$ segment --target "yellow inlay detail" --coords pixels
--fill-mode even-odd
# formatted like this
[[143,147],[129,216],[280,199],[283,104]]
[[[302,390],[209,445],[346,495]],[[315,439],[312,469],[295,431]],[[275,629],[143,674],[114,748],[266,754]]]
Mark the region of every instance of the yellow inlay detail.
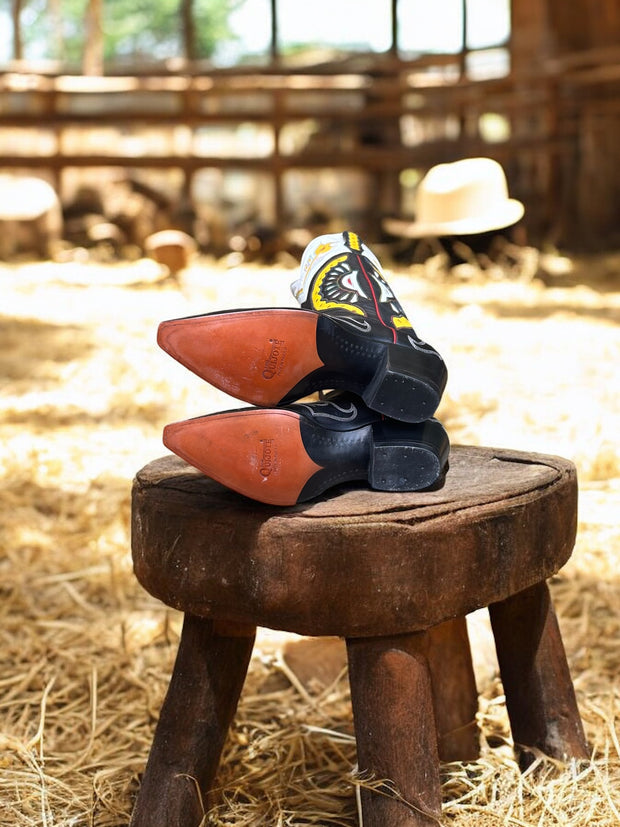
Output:
[[331,243],[323,243],[318,246],[314,252],[315,256],[318,256],[329,251],[332,247]]
[[399,317],[393,317],[392,322],[395,329],[406,328],[410,328],[413,326],[408,319],[404,315]]
[[319,292],[322,284],[332,267],[346,260],[347,256],[346,254],[331,261],[318,275],[314,283],[312,291],[312,306],[317,310],[324,310],[332,308],[340,308],[345,309],[355,314],[365,316],[364,311],[359,307],[346,303],[342,303],[324,300]]
[[361,243],[358,235],[349,231],[347,234],[347,241],[348,245],[352,250],[357,251],[361,251]]

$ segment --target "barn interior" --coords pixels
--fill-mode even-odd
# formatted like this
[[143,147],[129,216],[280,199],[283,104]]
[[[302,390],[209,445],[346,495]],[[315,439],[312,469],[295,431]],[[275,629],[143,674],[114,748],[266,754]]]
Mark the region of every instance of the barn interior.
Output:
[[[446,0],[432,4],[394,0],[301,5],[281,0],[226,2],[226,26],[209,47],[199,35],[219,4],[186,0],[169,11],[175,36],[108,49],[123,4],[88,0],[74,31],[61,4],[16,0],[1,18],[4,42],[0,56],[0,569],[0,820],[8,827],[43,825],[127,826],[180,639],[181,615],[145,593],[131,572],[130,485],[140,466],[163,454],[162,427],[173,420],[239,406],[174,363],[156,347],[156,327],[163,319],[238,307],[295,306],[290,290],[305,243],[320,233],[354,229],[376,252],[417,330],[443,352],[451,376],[438,413],[454,444],[489,445],[562,455],[577,465],[580,490],[579,529],[572,558],[550,584],[592,759],[565,765],[541,755],[524,775],[514,760],[504,696],[486,616],[469,617],[479,694],[480,759],[442,766],[444,819],[452,825],[617,825],[620,820],[620,629],[620,471],[618,390],[620,279],[620,5],[612,0]],[[339,639],[307,639],[261,629],[204,825],[357,825],[359,821],[356,757],[344,649]],[[523,219],[491,249],[460,238],[456,262],[440,237],[410,237],[421,181],[434,166],[477,156],[501,163],[511,196],[525,205]]]

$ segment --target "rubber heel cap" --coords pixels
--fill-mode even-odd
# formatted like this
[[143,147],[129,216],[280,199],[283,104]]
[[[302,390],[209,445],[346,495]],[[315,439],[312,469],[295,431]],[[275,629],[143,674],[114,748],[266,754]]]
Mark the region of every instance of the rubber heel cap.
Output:
[[371,455],[369,470],[369,481],[372,488],[376,490],[395,492],[401,492],[421,490],[434,484],[442,474],[442,469],[439,458],[430,450],[418,445],[386,444],[375,445]]
[[[373,377],[362,395],[369,408],[397,420],[413,423],[421,422],[432,417],[440,402],[441,392],[429,376],[428,365],[428,356],[398,345],[387,345],[382,361],[377,368]],[[437,364],[437,379],[440,383],[446,369],[437,357],[431,357]]]

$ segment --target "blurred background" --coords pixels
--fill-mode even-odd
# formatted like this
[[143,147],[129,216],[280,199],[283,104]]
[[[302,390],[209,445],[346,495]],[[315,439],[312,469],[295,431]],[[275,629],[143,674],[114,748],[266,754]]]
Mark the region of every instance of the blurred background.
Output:
[[[143,592],[132,573],[129,521],[131,481],[141,466],[164,453],[161,428],[172,421],[241,405],[186,371],[156,347],[160,320],[235,307],[295,306],[290,290],[305,244],[318,233],[355,229],[375,251],[416,332],[443,353],[449,381],[438,414],[453,441],[562,455],[577,464],[580,489],[578,541],[571,559],[550,585],[593,758],[587,766],[559,766],[541,756],[524,777],[515,765],[501,682],[486,617],[470,617],[482,744],[480,760],[442,767],[445,819],[456,827],[505,824],[523,827],[611,827],[620,823],[620,582],[619,321],[620,313],[620,5],[614,0],[329,0],[130,0],[5,0],[0,3],[0,822],[6,826],[119,827],[127,824],[175,655],[181,617]],[[339,640],[307,641],[262,629],[205,825],[357,825],[354,739],[343,648]],[[454,225],[423,224],[422,199],[436,166],[481,156],[499,162],[506,180],[497,208],[510,198],[523,204],[523,215],[512,223],[460,233]]]
[[[204,252],[224,253],[232,236],[255,235],[267,253],[287,242],[286,232],[335,220],[352,223],[371,241],[380,240],[383,217],[415,215],[415,190],[426,171],[435,164],[478,155],[493,157],[503,165],[511,193],[526,204],[528,242],[592,250],[619,244],[620,181],[616,156],[620,70],[620,12],[614,0],[577,0],[569,6],[559,0],[441,0],[430,5],[420,0],[367,0],[362,9],[352,0],[305,5],[289,0],[163,0],[154,4],[124,0],[8,0],[0,13],[0,163],[5,169],[44,177],[53,187],[62,205],[63,225],[48,229],[57,242],[142,249],[147,234],[168,225],[191,232]],[[14,237],[13,249],[28,242]]]

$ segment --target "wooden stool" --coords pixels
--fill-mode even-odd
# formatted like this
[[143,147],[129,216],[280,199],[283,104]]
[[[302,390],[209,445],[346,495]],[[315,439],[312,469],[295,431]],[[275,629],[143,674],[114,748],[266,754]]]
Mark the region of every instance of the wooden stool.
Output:
[[389,779],[400,797],[362,789],[363,827],[415,827],[437,823],[441,815],[439,760],[470,760],[477,752],[477,697],[464,616],[481,607],[489,608],[514,742],[525,765],[532,747],[560,760],[588,755],[566,657],[545,581],[568,560],[575,540],[577,484],[574,466],[562,458],[472,447],[453,447],[445,485],[430,492],[394,494],[347,487],[320,501],[287,508],[262,505],[233,493],[171,455],[143,467],[134,481],[132,543],[135,574],[148,592],[185,614],[178,654],[131,822],[133,827],[195,827],[202,819],[197,783],[205,803],[244,682],[258,625],[313,636],[340,636],[346,639],[359,768],[380,780]]

